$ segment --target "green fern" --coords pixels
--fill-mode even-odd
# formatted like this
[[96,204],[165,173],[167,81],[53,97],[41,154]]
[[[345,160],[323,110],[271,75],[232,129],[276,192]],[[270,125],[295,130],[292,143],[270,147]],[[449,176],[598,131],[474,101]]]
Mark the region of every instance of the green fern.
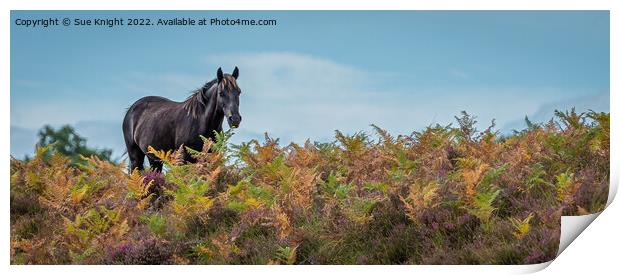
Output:
[[156,236],[163,237],[166,231],[166,220],[164,216],[158,213],[154,213],[150,215],[142,215],[141,220],[147,224],[149,228]]
[[276,258],[279,263],[287,264],[291,265],[295,263],[297,251],[297,246],[296,246],[292,248],[288,246],[284,247],[279,247],[276,252]]
[[513,226],[515,231],[514,230],[513,234],[517,239],[521,240],[530,230],[530,221],[534,216],[531,212],[527,217],[521,220],[516,218],[511,218],[509,219],[511,222]]

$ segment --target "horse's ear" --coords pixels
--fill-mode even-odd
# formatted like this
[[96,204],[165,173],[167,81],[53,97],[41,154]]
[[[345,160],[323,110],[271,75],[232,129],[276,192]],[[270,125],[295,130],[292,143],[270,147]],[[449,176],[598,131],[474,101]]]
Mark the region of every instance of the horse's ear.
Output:
[[222,80],[224,76],[223,77],[223,72],[221,68],[222,67],[218,68],[217,73],[217,78],[218,82],[222,82],[220,81]]
[[237,79],[239,75],[239,71],[238,67],[235,67],[233,71],[232,76],[236,79]]

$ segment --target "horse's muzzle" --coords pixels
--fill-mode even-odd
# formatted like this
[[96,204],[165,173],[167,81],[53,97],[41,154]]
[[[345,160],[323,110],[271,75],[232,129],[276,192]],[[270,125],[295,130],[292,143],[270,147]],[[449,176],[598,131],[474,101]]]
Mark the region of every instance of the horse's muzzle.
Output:
[[228,117],[228,123],[231,128],[238,128],[242,119],[240,115],[232,115]]

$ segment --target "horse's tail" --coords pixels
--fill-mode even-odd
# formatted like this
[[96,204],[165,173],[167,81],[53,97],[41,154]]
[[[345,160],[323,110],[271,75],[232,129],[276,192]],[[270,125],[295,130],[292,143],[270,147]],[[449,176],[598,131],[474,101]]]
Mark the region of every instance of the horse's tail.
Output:
[[129,149],[131,145],[135,143],[134,134],[134,130],[133,115],[132,111],[133,105],[132,106],[128,108],[123,119],[122,128],[124,142],[125,140],[126,149],[122,155],[121,156],[121,157],[127,154]]

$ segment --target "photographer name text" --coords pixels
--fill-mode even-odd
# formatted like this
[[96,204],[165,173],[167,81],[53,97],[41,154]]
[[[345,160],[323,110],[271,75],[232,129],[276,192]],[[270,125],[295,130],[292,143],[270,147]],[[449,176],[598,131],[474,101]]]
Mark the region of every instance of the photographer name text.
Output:
[[162,27],[171,26],[265,26],[277,26],[277,19],[252,19],[230,18],[191,18],[187,17],[177,18],[137,18],[121,17],[99,18],[69,18],[71,17],[57,18],[51,17],[49,18],[18,18],[14,20],[14,24],[19,27],[36,28],[63,27],[105,27],[109,28],[118,27],[141,27],[158,26]]

